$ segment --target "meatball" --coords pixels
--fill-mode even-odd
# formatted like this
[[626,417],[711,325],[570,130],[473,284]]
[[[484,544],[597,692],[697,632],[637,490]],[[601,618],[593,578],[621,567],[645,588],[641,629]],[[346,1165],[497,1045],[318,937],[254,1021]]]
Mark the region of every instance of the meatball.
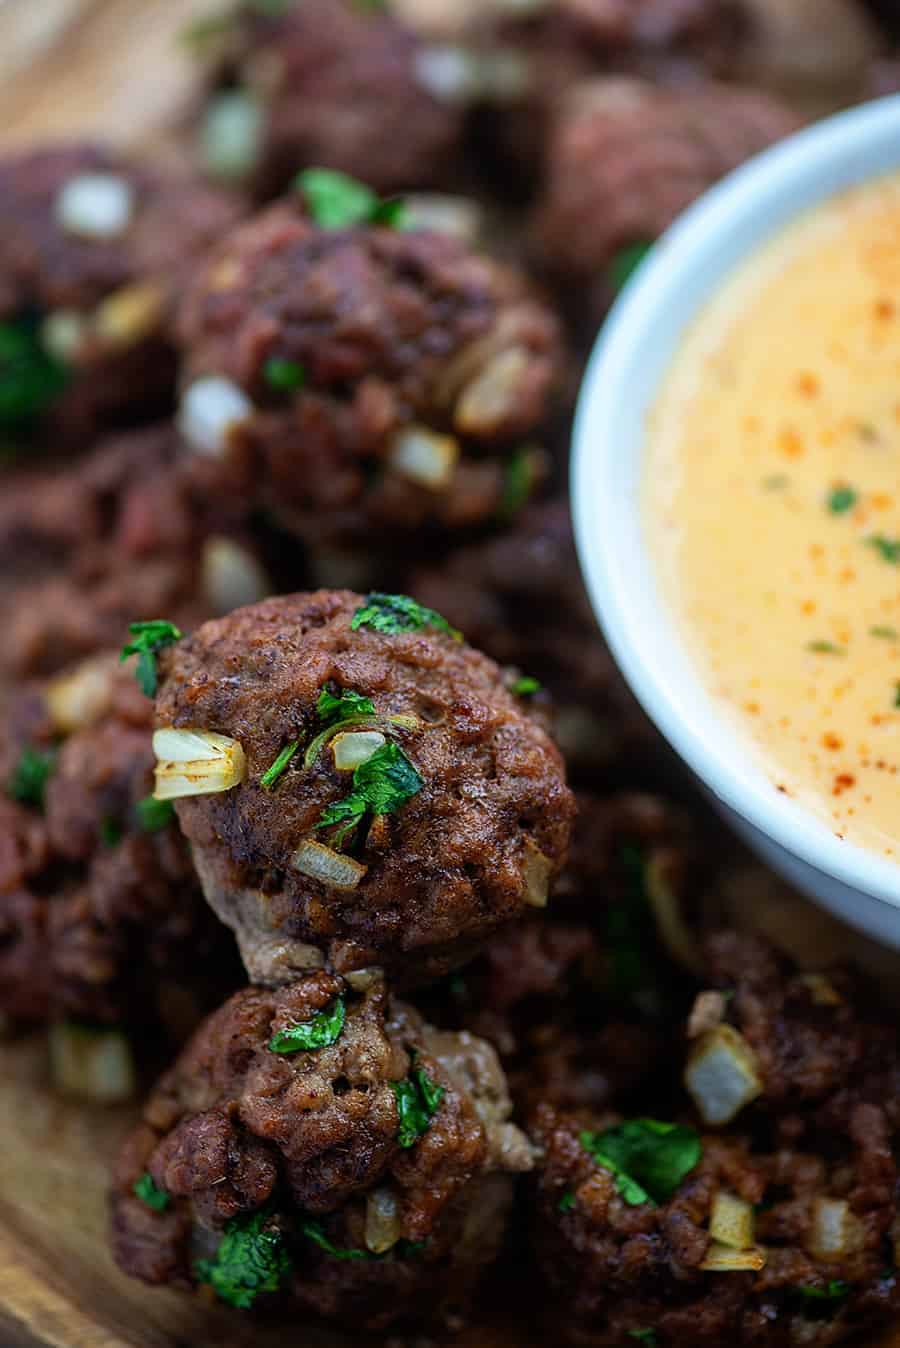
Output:
[[[123,643],[129,621],[164,614],[186,629],[239,603],[261,598],[273,588],[267,572],[277,559],[268,556],[257,531],[251,532],[221,514],[217,517],[193,496],[179,467],[179,440],[171,426],[165,425],[113,436],[67,470],[22,470],[7,477],[0,507],[0,561],[5,579],[0,616],[7,638],[0,652],[0,677],[44,676],[103,648]],[[303,577],[291,570],[294,584]]]
[[532,1130],[545,1155],[536,1187],[533,1229],[536,1257],[555,1304],[567,1310],[556,1323],[571,1343],[623,1346],[642,1334],[667,1345],[836,1343],[898,1315],[900,1295],[893,1250],[897,1226],[897,1036],[881,1012],[866,1005],[847,975],[799,976],[754,938],[729,932],[712,937],[706,954],[714,977],[731,985],[699,994],[687,1023],[687,1055],[671,1055],[690,1095],[674,1093],[662,1070],[653,1088],[654,1110],[663,1101],[663,1120],[587,1113],[567,1115],[541,1104]]
[[222,67],[206,107],[201,129],[201,152],[209,171],[221,178],[246,184],[263,194],[281,191],[295,173],[311,164],[320,164],[368,180],[379,192],[446,183],[457,172],[464,127],[463,110],[429,86],[424,48],[414,32],[388,13],[354,4],[352,0],[306,0],[282,7],[279,14],[264,14],[260,5],[235,14],[228,33]]
[[[160,759],[156,791],[182,795],[176,806],[209,902],[236,933],[252,980],[282,982],[324,957],[340,973],[376,965],[394,969],[408,982],[424,981],[461,962],[502,925],[546,901],[551,882],[564,861],[573,807],[558,751],[505,688],[497,666],[458,639],[444,619],[403,596],[320,591],[266,601],[209,624],[161,653],[155,746]],[[196,733],[214,732],[210,749],[197,748]],[[178,762],[207,752],[211,763]]]
[[[583,587],[566,503],[560,501],[527,509],[512,529],[491,539],[456,550],[444,564],[416,569],[409,583],[410,590],[465,631],[470,641],[512,671],[511,682],[522,676],[539,681],[553,700],[555,733],[573,774],[616,784],[639,777],[651,754],[657,771],[665,750],[621,677],[601,635]],[[539,707],[546,696],[539,691],[532,697]]]
[[49,683],[21,688],[7,709],[0,742],[0,776],[5,790],[0,802],[0,1009],[13,1018],[48,1022],[72,1016],[82,1021],[165,1028],[178,1043],[210,1004],[237,983],[238,963],[230,936],[212,920],[195,878],[188,849],[177,828],[171,807],[152,801],[151,703],[141,694],[130,673],[118,672],[116,654],[103,654]]
[[713,183],[766,146],[797,129],[796,115],[772,96],[747,89],[710,83],[684,87],[659,87],[635,78],[603,77],[576,86],[559,110],[547,150],[547,179],[534,223],[535,243],[546,262],[568,284],[587,289],[592,314],[603,314],[611,296],[610,265],[626,247],[651,244],[689,204]]
[[44,148],[0,159],[0,210],[4,223],[0,245],[0,368],[3,390],[0,400],[0,433],[14,446],[35,435],[47,445],[86,445],[100,428],[166,410],[175,392],[175,358],[169,337],[171,302],[191,267],[217,237],[236,222],[241,212],[237,202],[214,188],[123,162],[99,146],[77,144]]
[[540,451],[521,452],[523,443],[545,432],[561,367],[558,324],[517,272],[470,250],[464,242],[445,233],[403,230],[370,224],[330,230],[306,219],[298,202],[279,204],[230,237],[186,296],[179,319],[186,364],[179,425],[194,448],[196,472],[210,494],[264,506],[285,526],[311,542],[344,541],[390,553],[400,531],[424,530],[455,531],[494,520],[507,507],[511,476],[540,470]]
[[471,1036],[433,1030],[412,1007],[393,1000],[378,976],[356,990],[337,975],[318,970],[277,991],[246,987],[208,1019],[146,1104],[142,1124],[125,1145],[116,1167],[112,1208],[113,1253],[123,1270],[150,1283],[210,1283],[220,1299],[246,1308],[268,1293],[355,1328],[383,1330],[395,1324],[458,1317],[477,1281],[498,1251],[512,1194],[513,1175],[532,1167],[532,1147],[509,1119],[511,1107],[502,1072],[490,1045]]

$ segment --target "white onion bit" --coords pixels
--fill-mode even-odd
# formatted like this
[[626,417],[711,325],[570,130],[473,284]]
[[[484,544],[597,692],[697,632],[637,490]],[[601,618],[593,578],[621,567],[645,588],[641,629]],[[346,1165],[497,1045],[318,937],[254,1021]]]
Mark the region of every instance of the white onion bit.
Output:
[[213,611],[217,615],[229,614],[234,609],[258,602],[272,593],[272,583],[265,569],[252,553],[231,538],[215,536],[208,539],[204,546],[202,561],[203,589]]
[[87,173],[70,179],[63,187],[56,198],[55,209],[58,222],[68,232],[92,239],[109,239],[122,235],[130,225],[134,204],[134,192],[127,180],[115,174],[99,173]]
[[232,738],[213,732],[164,728],[153,733],[153,748],[158,761],[155,771],[155,799],[165,800],[226,791],[240,784],[246,777],[246,760],[242,745]]
[[439,434],[422,427],[412,426],[396,434],[389,451],[388,462],[392,470],[418,484],[432,490],[442,490],[449,485],[460,455],[460,445],[454,437]]
[[93,724],[108,710],[112,697],[115,672],[115,659],[105,655],[87,659],[74,668],[50,681],[44,692],[44,698],[55,732],[66,735],[86,728]]
[[331,743],[335,768],[340,771],[352,771],[370,759],[385,743],[385,736],[377,731],[361,731],[339,733]]
[[543,908],[547,906],[549,891],[549,883],[553,870],[553,862],[537,848],[529,837],[525,843],[525,856],[522,872],[524,886],[523,899],[526,904],[538,908]]
[[41,323],[40,332],[41,343],[50,354],[63,364],[69,364],[75,359],[85,339],[87,324],[85,317],[75,310],[57,310],[48,314]]
[[227,451],[231,433],[251,418],[254,412],[253,405],[240,388],[230,380],[221,376],[207,376],[197,380],[186,389],[181,399],[177,421],[178,429],[190,447],[198,453],[211,457],[223,457]]
[[207,172],[223,180],[238,182],[250,176],[259,165],[264,129],[264,113],[260,99],[245,91],[231,91],[219,95],[209,104],[202,130],[202,154]]
[[755,1244],[755,1227],[753,1207],[750,1203],[731,1193],[719,1192],[714,1198],[710,1217],[709,1228],[710,1237],[714,1242],[740,1250],[750,1249]]
[[118,1103],[132,1097],[136,1090],[136,1076],[130,1044],[122,1031],[94,1029],[63,1021],[50,1027],[49,1040],[51,1072],[54,1083],[61,1092],[106,1104]]
[[402,1226],[398,1200],[394,1190],[383,1186],[370,1192],[366,1201],[365,1242],[366,1248],[375,1254],[383,1254],[395,1246],[402,1235]]
[[437,100],[453,104],[465,104],[477,96],[480,86],[480,74],[477,61],[471,52],[462,47],[448,46],[433,46],[420,50],[415,59],[415,72],[418,83]]
[[292,865],[302,873],[334,889],[351,890],[356,888],[366,873],[367,867],[346,856],[324,845],[312,840],[306,840],[297,848],[292,857]]
[[729,1122],[746,1105],[762,1092],[763,1086],[758,1073],[755,1054],[740,1034],[730,1025],[722,1024],[698,1040],[689,1058],[684,1075],[685,1085],[705,1123],[716,1126]]
[[705,1258],[700,1266],[701,1270],[711,1272],[735,1272],[760,1271],[766,1264],[766,1251],[760,1247],[746,1250],[738,1250],[712,1240]]
[[824,1261],[840,1259],[851,1250],[858,1247],[861,1235],[860,1224],[852,1212],[847,1201],[827,1198],[818,1198],[813,1206],[810,1230],[806,1243],[808,1251],[815,1257]]

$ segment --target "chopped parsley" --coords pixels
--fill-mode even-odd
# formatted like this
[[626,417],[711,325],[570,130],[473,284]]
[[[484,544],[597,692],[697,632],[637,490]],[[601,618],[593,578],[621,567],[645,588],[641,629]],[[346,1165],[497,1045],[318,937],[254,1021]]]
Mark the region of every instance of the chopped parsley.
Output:
[[46,785],[55,768],[56,753],[53,749],[45,750],[25,748],[20,755],[7,786],[7,794],[14,800],[43,809]]
[[316,1050],[333,1045],[341,1035],[345,1021],[345,1002],[339,995],[332,1005],[315,1014],[308,1020],[278,1031],[269,1042],[269,1050],[279,1055],[288,1055],[301,1051]]
[[348,175],[332,169],[313,167],[303,171],[294,179],[294,188],[301,193],[312,220],[321,228],[327,230],[343,229],[363,224],[374,224],[392,228],[402,227],[406,206],[402,198],[382,198],[365,184]]
[[401,1148],[410,1148],[427,1131],[445,1093],[445,1088],[432,1081],[423,1068],[413,1070],[406,1079],[390,1083],[395,1094],[399,1121],[397,1139]]
[[155,1182],[149,1172],[145,1172],[133,1185],[133,1192],[146,1206],[158,1212],[164,1212],[169,1206],[171,1202],[171,1197],[166,1190],[159,1187]]
[[900,708],[900,681],[896,681],[894,686],[895,688],[893,706],[896,708]]
[[599,1165],[614,1175],[617,1189],[628,1205],[633,1206],[648,1202],[656,1204],[668,1201],[686,1176],[696,1167],[703,1153],[699,1135],[690,1127],[643,1118],[625,1122],[600,1133],[582,1132],[579,1138],[581,1145]]
[[575,1206],[575,1193],[570,1190],[565,1192],[558,1202],[558,1211],[561,1213],[567,1213],[573,1210]]
[[381,1254],[364,1249],[340,1247],[336,1246],[326,1235],[322,1225],[318,1220],[307,1219],[300,1226],[301,1233],[332,1257],[342,1260],[380,1260],[392,1253],[402,1256],[414,1254],[424,1247],[425,1241],[410,1241],[402,1238],[389,1250]]
[[850,1292],[850,1286],[846,1281],[839,1279],[829,1279],[824,1287],[809,1285],[796,1286],[792,1290],[802,1302],[803,1313],[806,1318],[819,1320],[830,1319],[837,1314]]
[[366,814],[383,815],[394,813],[423,788],[424,781],[403,750],[389,741],[353,771],[353,789],[349,795],[325,808],[316,829],[340,825],[333,839],[336,846],[357,826]]
[[895,627],[887,625],[879,625],[869,628],[870,635],[874,637],[893,641],[900,639],[900,633]]
[[176,626],[164,619],[130,623],[129,630],[133,640],[123,647],[120,656],[121,663],[132,655],[139,656],[136,671],[137,681],[143,693],[150,698],[155,696],[158,684],[156,662],[156,655],[163,648],[176,642],[183,635]]
[[235,1218],[228,1222],[213,1259],[197,1261],[194,1274],[200,1282],[210,1284],[221,1300],[238,1308],[249,1309],[260,1294],[278,1291],[283,1279],[290,1274],[292,1265],[280,1230],[265,1227],[271,1214],[265,1210],[247,1216]]
[[284,746],[271,765],[260,778],[260,785],[267,790],[272,790],[291,761],[300,746],[300,740],[296,739]]
[[372,592],[366,598],[365,604],[356,610],[351,621],[351,631],[366,628],[385,634],[393,634],[416,631],[429,627],[449,635],[455,640],[462,641],[462,634],[450,625],[445,618],[434,610],[420,604],[410,596]]
[[637,1340],[646,1344],[651,1348],[656,1348],[657,1342],[657,1334],[655,1329],[651,1328],[636,1329],[627,1330],[628,1337]]
[[536,678],[529,676],[522,676],[515,681],[511,686],[510,691],[514,696],[521,697],[526,697],[535,694],[541,690],[542,684]]
[[836,655],[842,656],[846,653],[845,648],[826,640],[818,640],[807,643],[806,649],[812,653]]
[[322,687],[316,705],[316,711],[320,720],[327,726],[351,719],[375,715],[375,707],[371,699],[350,689],[341,689],[335,694],[326,687]]
[[616,293],[622,290],[652,249],[653,242],[639,242],[620,249],[613,257],[608,268],[608,279],[611,286]]
[[284,393],[294,392],[303,387],[306,377],[304,367],[296,361],[277,357],[270,357],[263,366],[263,377],[270,388],[276,391]]
[[534,488],[537,475],[535,453],[532,447],[524,446],[513,452],[505,466],[500,497],[496,512],[497,520],[501,523],[510,523],[527,504]]
[[68,377],[65,368],[50,355],[41,342],[39,323],[30,317],[0,323],[0,432],[15,435],[29,430],[65,387]]
[[102,843],[108,847],[115,847],[121,841],[123,834],[123,828],[119,821],[113,816],[106,816],[100,821],[99,832]]
[[877,551],[883,560],[894,565],[900,565],[900,539],[891,539],[884,535],[873,535],[866,539],[866,543]]
[[843,514],[852,509],[858,501],[858,493],[850,486],[841,486],[833,489],[829,494],[827,500],[827,510],[833,514]]
[[138,821],[143,832],[150,833],[161,831],[172,823],[175,817],[175,811],[173,802],[168,800],[162,801],[157,800],[151,795],[140,800],[135,807]]

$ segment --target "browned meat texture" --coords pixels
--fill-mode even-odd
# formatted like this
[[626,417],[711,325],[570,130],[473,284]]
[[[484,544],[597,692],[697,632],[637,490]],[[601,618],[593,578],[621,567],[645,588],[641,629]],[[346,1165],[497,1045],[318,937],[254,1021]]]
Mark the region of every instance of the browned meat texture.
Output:
[[[535,1254],[555,1303],[567,1311],[557,1322],[568,1340],[579,1345],[626,1345],[636,1330],[652,1328],[665,1345],[838,1343],[897,1315],[900,1303],[894,1248],[897,1227],[896,1110],[897,1036],[883,1012],[871,1007],[848,974],[798,975],[755,938],[727,931],[710,938],[705,954],[712,979],[724,992],[712,1014],[708,992],[695,1004],[687,1032],[695,1042],[724,1021],[739,1030],[754,1056],[762,1093],[716,1133],[702,1129],[702,1157],[671,1193],[651,1204],[632,1194],[586,1147],[584,1133],[604,1132],[620,1119],[595,1113],[565,1116],[544,1105],[536,1113],[534,1137],[546,1152],[537,1185],[534,1224]],[[762,1252],[761,1266],[747,1271],[715,1271],[702,1267],[711,1255],[722,1253],[709,1234],[714,1210],[723,1194],[752,1205],[754,1249]],[[685,1094],[671,1106],[684,1120],[693,1117]],[[656,1101],[667,1101],[663,1067],[654,1094]],[[684,1051],[671,1057],[673,1074],[685,1066]]]
[[[118,672],[114,653],[98,657],[51,684],[23,688],[10,700],[0,743],[0,777],[6,790],[0,802],[0,1008],[11,1017],[34,1020],[70,1018],[161,1026],[179,1043],[214,999],[235,984],[239,966],[229,934],[214,922],[203,901],[186,846],[174,821],[149,831],[136,807],[152,791],[151,704],[139,691],[130,673]],[[26,758],[50,754],[51,770],[41,799],[13,800]]]
[[[237,222],[242,210],[237,200],[215,188],[121,160],[97,145],[77,144],[44,147],[0,160],[0,210],[4,224],[0,245],[0,317],[6,321],[40,321],[41,342],[63,363],[68,375],[60,393],[46,406],[44,423],[20,430],[37,430],[48,444],[88,443],[100,428],[165,411],[171,403],[175,382],[175,358],[169,338],[172,301],[191,269],[213,241]],[[110,177],[131,196],[125,217],[113,233],[92,235],[69,221],[63,204],[65,189],[95,175]]]
[[[463,241],[445,234],[367,226],[344,230],[321,230],[305,219],[298,204],[284,202],[232,235],[189,292],[180,311],[180,331],[185,354],[183,409],[189,408],[200,378],[225,377],[253,404],[240,425],[212,448],[199,444],[194,466],[208,491],[265,505],[306,540],[342,539],[391,552],[400,530],[455,531],[493,520],[501,509],[507,487],[505,458],[510,451],[545,432],[561,370],[559,330],[555,318],[515,271],[471,250]],[[294,392],[271,388],[266,374],[272,360],[299,366],[306,378]]]
[[595,306],[600,312],[608,305],[610,290],[605,271],[617,251],[629,245],[654,241],[681,212],[717,180],[757,152],[797,128],[797,117],[774,97],[750,89],[706,83],[695,86],[666,88],[639,79],[611,76],[587,81],[573,89],[559,110],[548,149],[546,186],[535,217],[535,242],[545,261],[563,277],[593,289]]
[[0,555],[6,583],[0,603],[0,619],[7,637],[0,650],[0,675],[19,678],[52,673],[79,658],[125,641],[129,621],[164,617],[187,629],[215,614],[268,593],[272,587],[258,537],[234,526],[223,509],[217,517],[212,503],[199,501],[190,491],[179,465],[179,438],[169,424],[111,437],[66,471],[23,470],[6,478],[0,503]]
[[[573,808],[557,749],[507,690],[496,664],[435,627],[390,633],[350,624],[367,600],[353,593],[320,591],[267,601],[206,625],[162,654],[157,725],[212,730],[239,740],[246,756],[246,779],[232,790],[177,801],[178,814],[211,904],[236,929],[251,978],[278,983],[325,956],[339,972],[376,964],[393,968],[407,981],[424,981],[463,961],[496,930],[544,898],[565,857]],[[404,804],[366,817],[342,840],[337,827],[321,827],[325,810],[352,792],[350,773],[336,770],[333,743],[309,747],[323,725],[316,708],[324,690],[353,692],[371,700],[375,713],[356,718],[352,728],[375,730],[407,757],[422,781]],[[310,843],[351,851],[354,875],[329,885],[301,869]],[[284,748],[296,740],[299,748],[272,790],[259,781]]]
[[313,163],[337,169],[369,182],[381,192],[449,183],[461,173],[460,155],[464,126],[463,111],[455,101],[437,96],[420,74],[423,47],[414,33],[395,18],[374,6],[365,9],[348,0],[304,0],[277,16],[248,12],[236,18],[226,44],[226,57],[219,84],[210,97],[213,117],[217,92],[239,90],[253,100],[262,117],[255,149],[246,162],[242,179],[261,193],[280,192],[299,170]]
[[[398,1321],[432,1320],[451,1309],[457,1313],[500,1245],[512,1191],[512,1175],[532,1166],[532,1148],[509,1119],[511,1107],[502,1072],[491,1046],[472,1037],[435,1031],[410,1007],[393,1001],[377,976],[358,992],[336,976],[320,970],[276,991],[247,987],[209,1018],[145,1106],[143,1123],[124,1147],[116,1169],[113,1214],[114,1251],[121,1268],[150,1282],[191,1280],[191,1249],[214,1248],[223,1227],[263,1211],[283,1242],[291,1267],[282,1276],[282,1291],[302,1306],[349,1325],[383,1329]],[[272,1037],[334,1007],[339,999],[346,1010],[343,1024],[333,1043],[284,1055],[271,1050]],[[395,1085],[421,1073],[442,1091],[425,1129],[404,1140]],[[145,1170],[173,1201],[173,1211],[151,1216],[132,1188]],[[333,1250],[358,1252],[342,1260]]]
[[[651,756],[659,763],[665,751],[619,673],[597,627],[582,583],[567,505],[560,501],[528,508],[513,527],[491,539],[458,549],[442,564],[416,568],[408,588],[445,615],[466,634],[468,640],[503,665],[539,680],[552,699],[554,733],[573,773],[625,781]],[[546,694],[537,694],[535,705],[541,706]]]

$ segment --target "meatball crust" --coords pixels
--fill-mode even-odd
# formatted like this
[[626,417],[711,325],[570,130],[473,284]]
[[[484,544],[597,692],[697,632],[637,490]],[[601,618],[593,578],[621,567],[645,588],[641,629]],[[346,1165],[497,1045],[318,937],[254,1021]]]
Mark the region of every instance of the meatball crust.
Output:
[[[574,805],[555,746],[507,692],[494,662],[434,626],[388,633],[353,623],[368,601],[354,593],[321,591],[265,601],[208,624],[161,654],[156,726],[210,730],[239,741],[246,757],[246,778],[231,790],[179,800],[176,807],[210,903],[236,931],[250,975],[255,981],[281,982],[324,954],[338,972],[376,965],[392,968],[407,982],[425,981],[462,961],[500,927],[546,899],[549,885],[564,862]],[[365,696],[375,709],[351,720],[352,728],[375,730],[384,743],[378,751],[403,757],[419,776],[409,796],[380,813],[368,810],[346,837],[322,816],[351,791],[350,773],[336,769],[333,744],[314,740],[324,727],[318,707],[324,692]],[[323,844],[332,860],[343,847],[352,875],[333,884],[311,877],[310,848],[321,858]],[[260,781],[286,746],[297,743],[297,750],[271,790]]]
[[[511,1176],[532,1166],[531,1146],[509,1119],[511,1107],[502,1072],[490,1046],[470,1036],[435,1031],[409,1006],[392,1000],[378,976],[358,993],[334,974],[318,970],[279,990],[246,987],[208,1019],[145,1105],[143,1123],[125,1145],[116,1167],[112,1211],[114,1253],[122,1269],[147,1281],[189,1283],[195,1278],[191,1249],[214,1247],[224,1228],[263,1212],[288,1252],[281,1290],[301,1305],[354,1327],[381,1329],[412,1316],[432,1320],[444,1310],[458,1310],[498,1248],[512,1191]],[[320,1048],[277,1051],[277,1037],[337,1006],[343,1007],[343,1021]],[[437,1091],[415,1137],[403,1136],[399,1085],[414,1077]],[[145,1171],[169,1197],[173,1208],[152,1221],[133,1187]]]
[[[71,1016],[93,1022],[162,1026],[179,1043],[211,1002],[236,983],[239,966],[230,937],[211,918],[196,880],[187,847],[173,820],[147,820],[138,806],[152,792],[151,706],[128,674],[117,670],[115,654],[99,656],[50,683],[22,688],[10,701],[0,741],[0,774],[6,793],[0,803],[3,842],[0,846],[0,1009],[14,1018],[47,1022]],[[23,767],[37,756],[49,764],[44,788],[22,791]]]
[[[64,368],[42,410],[46,413],[43,432],[49,440],[87,443],[101,427],[165,410],[174,395],[175,357],[170,341],[171,305],[188,272],[213,241],[237,222],[241,211],[236,199],[208,186],[127,163],[91,143],[46,147],[0,159],[0,211],[5,222],[0,245],[0,319],[29,335],[38,319],[32,340]],[[104,186],[119,198],[115,217],[94,219],[96,193],[105,198]],[[22,433],[41,428],[37,416],[24,425],[3,428]],[[71,200],[80,193],[88,202],[72,207]]]
[[[386,12],[364,12],[350,0],[303,0],[276,16],[263,14],[259,9],[237,15],[217,91],[213,91],[204,126],[207,144],[216,119],[218,97],[240,92],[261,123],[246,163],[223,165],[227,173],[266,195],[281,191],[300,168],[318,163],[364,180],[383,192],[446,183],[455,176],[464,128],[462,108],[432,92],[420,75],[423,47],[413,31]],[[212,170],[217,169],[213,145]]]
[[[184,298],[179,321],[185,360],[181,424],[196,449],[195,468],[208,490],[265,506],[307,541],[342,540],[372,546],[373,531],[437,529],[455,531],[494,519],[508,491],[506,453],[545,431],[561,369],[559,328],[553,313],[532,293],[519,273],[476,252],[447,233],[365,226],[325,231],[305,218],[298,202],[275,206],[229,238]],[[207,380],[226,380],[248,405],[226,435],[209,444],[197,431],[193,410]],[[300,371],[293,389],[271,387],[272,361],[277,368]]]

